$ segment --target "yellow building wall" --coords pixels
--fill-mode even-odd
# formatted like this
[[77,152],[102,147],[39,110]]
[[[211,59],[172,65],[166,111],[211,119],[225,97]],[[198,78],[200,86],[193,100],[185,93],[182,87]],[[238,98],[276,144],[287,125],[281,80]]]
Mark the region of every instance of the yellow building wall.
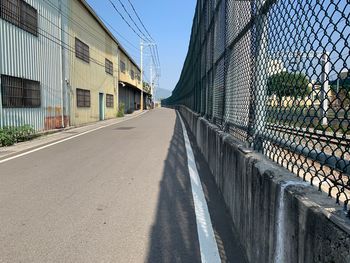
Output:
[[[137,73],[140,77],[140,71],[129,58],[122,50],[119,50],[119,55],[120,61],[122,61],[125,63],[126,67],[126,68],[125,72],[119,71],[119,79],[120,81],[128,83],[136,87],[141,90],[142,84],[141,86],[141,82],[137,79]],[[135,75],[135,77],[133,80],[131,77],[131,70],[133,70]]]
[[[118,45],[106,32],[79,0],[69,0],[70,10],[69,9],[71,19],[69,21],[69,45],[71,49],[75,50],[75,36],[89,46],[90,58],[90,64],[76,57],[75,52],[69,52],[69,75],[70,97],[71,121],[71,125],[79,125],[100,120],[99,111],[99,92],[104,94],[103,106],[104,112],[104,119],[116,117],[118,100]],[[89,108],[77,107],[76,88],[90,90],[91,99]],[[105,72],[105,58],[113,62],[113,76]],[[114,97],[114,104],[113,108],[106,108],[106,94],[112,94]]]

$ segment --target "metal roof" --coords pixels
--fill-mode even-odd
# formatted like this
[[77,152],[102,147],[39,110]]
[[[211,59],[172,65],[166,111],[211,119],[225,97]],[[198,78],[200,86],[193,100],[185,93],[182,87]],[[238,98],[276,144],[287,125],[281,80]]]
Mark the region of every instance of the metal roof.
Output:
[[113,40],[118,46],[118,47],[130,60],[137,68],[137,69],[141,71],[138,65],[132,58],[128,53],[126,50],[120,43],[107,27],[99,17],[97,14],[89,4],[84,0],[78,0],[89,12],[100,25],[104,30]]

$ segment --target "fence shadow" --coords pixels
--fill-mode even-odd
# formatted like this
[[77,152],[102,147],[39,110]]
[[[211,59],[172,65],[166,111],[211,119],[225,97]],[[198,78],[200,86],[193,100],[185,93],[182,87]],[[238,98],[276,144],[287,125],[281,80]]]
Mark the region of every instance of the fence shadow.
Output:
[[146,262],[152,263],[159,262],[192,262],[190,263],[200,262],[199,246],[196,225],[190,182],[187,165],[186,151],[184,146],[184,142],[180,120],[176,117],[174,132],[169,148],[167,157],[165,161],[163,176],[160,186],[160,191],[156,216],[155,221],[152,227],[148,257]]

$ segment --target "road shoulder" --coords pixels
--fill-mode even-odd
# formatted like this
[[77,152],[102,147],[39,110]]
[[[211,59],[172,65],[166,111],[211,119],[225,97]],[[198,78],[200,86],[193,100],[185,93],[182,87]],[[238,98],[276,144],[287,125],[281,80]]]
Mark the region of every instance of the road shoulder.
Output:
[[0,147],[0,162],[5,160],[27,152],[32,151],[41,147],[44,147],[53,143],[56,143],[62,140],[66,140],[70,138],[75,137],[79,135],[88,133],[100,129],[114,125],[139,117],[148,112],[147,110],[142,112],[138,112],[119,118],[115,118],[97,122],[78,127],[69,127],[66,129],[46,135],[44,135],[30,141],[18,143],[12,146],[4,147]]
[[218,247],[221,260],[223,263],[228,262],[247,263],[248,261],[243,248],[238,239],[237,231],[232,224],[232,219],[226,206],[223,198],[216,185],[212,174],[209,167],[199,149],[196,143],[195,138],[191,132],[186,122],[185,123],[186,127],[194,155],[199,176],[201,181],[204,194],[206,199],[215,236]]

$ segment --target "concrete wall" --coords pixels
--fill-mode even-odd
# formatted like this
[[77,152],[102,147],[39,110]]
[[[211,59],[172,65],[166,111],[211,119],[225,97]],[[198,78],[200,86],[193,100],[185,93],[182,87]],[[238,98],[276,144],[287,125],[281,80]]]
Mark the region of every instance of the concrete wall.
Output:
[[[123,71],[119,70],[119,81],[128,83],[141,90],[141,83],[139,79],[138,80],[137,75],[140,76],[140,71],[137,67],[131,60],[124,52],[121,48],[119,51],[120,57],[120,61],[124,62],[125,64],[125,72],[121,72]],[[131,78],[131,70],[135,71],[134,72],[134,79]]]
[[238,233],[242,244],[245,248],[250,262],[280,263],[311,262],[346,263],[350,262],[350,222],[341,206],[335,205],[335,200],[320,192],[314,187],[302,181],[288,171],[280,167],[260,154],[252,152],[241,145],[230,136],[186,108],[181,106],[178,109],[190,128],[204,157],[208,161],[211,171],[220,190],[232,217],[232,222]]
[[[71,121],[72,125],[78,125],[99,120],[99,92],[104,94],[103,108],[104,110],[104,119],[116,117],[118,98],[118,45],[106,31],[86,7],[81,0],[69,0],[69,28],[68,42],[71,49],[75,50],[75,38],[77,38],[89,46],[90,62],[88,63],[76,57],[75,52],[69,52],[69,59],[68,64],[69,70],[69,74],[71,105]],[[87,108],[81,107],[77,107],[76,96],[76,88],[90,90],[91,100],[91,106]],[[113,63],[113,76],[105,72],[105,60],[106,58]],[[106,107],[106,94],[114,95],[114,108]]]

